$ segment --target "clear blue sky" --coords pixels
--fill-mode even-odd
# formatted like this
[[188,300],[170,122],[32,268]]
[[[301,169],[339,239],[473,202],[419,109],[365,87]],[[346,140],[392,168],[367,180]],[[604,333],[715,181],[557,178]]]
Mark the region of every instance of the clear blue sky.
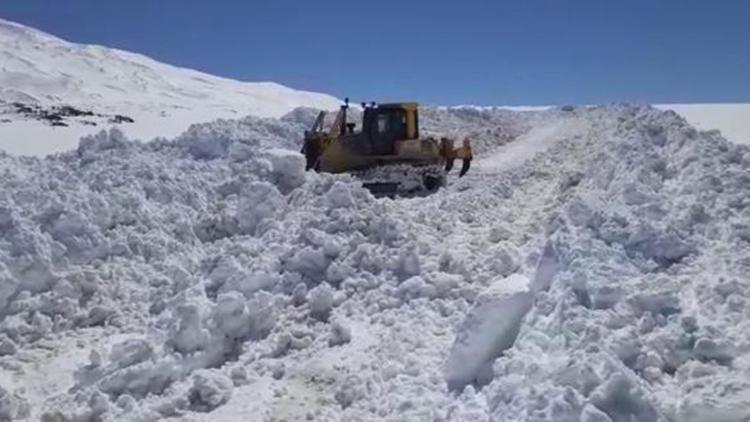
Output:
[[415,99],[425,103],[524,104],[603,103],[617,101],[656,102],[750,102],[750,0],[593,0],[435,1],[385,0],[381,1],[235,0],[139,0],[117,1],[89,0],[4,0],[0,2],[0,17],[32,26],[75,42],[95,43],[143,53],[166,62],[243,80],[270,80],[301,89],[320,91],[361,100]]

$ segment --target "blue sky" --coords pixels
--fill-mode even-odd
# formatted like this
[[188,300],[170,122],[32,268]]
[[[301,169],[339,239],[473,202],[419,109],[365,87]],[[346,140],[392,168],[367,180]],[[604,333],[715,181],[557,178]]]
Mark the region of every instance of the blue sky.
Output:
[[134,0],[113,2],[97,0],[5,0],[0,3],[0,17],[32,26],[74,42],[95,43],[143,53],[163,61],[241,80],[271,80],[301,89],[325,92],[341,97],[378,101],[412,99],[427,103],[452,104],[557,104],[625,101],[662,103],[677,102],[750,102],[750,0],[647,0],[611,1],[607,0],[423,1],[396,0],[372,1],[252,1]]

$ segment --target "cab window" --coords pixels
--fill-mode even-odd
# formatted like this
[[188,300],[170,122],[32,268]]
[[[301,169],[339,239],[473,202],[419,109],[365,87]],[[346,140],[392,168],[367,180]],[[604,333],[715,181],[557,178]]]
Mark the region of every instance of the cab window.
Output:
[[388,116],[385,114],[379,114],[377,120],[377,130],[378,134],[384,134],[388,132]]
[[406,113],[402,110],[389,110],[378,115],[378,133],[382,135],[387,135],[391,138],[396,139],[402,139],[406,137]]

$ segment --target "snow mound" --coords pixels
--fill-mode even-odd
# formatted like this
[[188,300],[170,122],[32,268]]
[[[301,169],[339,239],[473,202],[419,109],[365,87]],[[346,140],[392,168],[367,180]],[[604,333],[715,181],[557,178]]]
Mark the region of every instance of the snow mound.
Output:
[[[744,283],[743,267],[749,244],[735,231],[749,215],[744,199],[749,168],[744,162],[747,148],[730,144],[714,132],[698,132],[672,112],[657,112],[649,108],[618,107],[613,109],[593,109],[590,114],[601,131],[580,140],[575,150],[586,156],[574,183],[560,183],[557,198],[561,202],[546,231],[560,257],[560,270],[547,293],[538,294],[512,348],[494,362],[495,378],[485,390],[495,418],[506,420],[588,418],[610,420],[681,420],[691,414],[729,415],[737,421],[750,414],[750,408],[737,405],[748,385],[741,382],[717,409],[706,397],[733,382],[724,377],[737,371],[747,374],[749,367],[737,363],[737,344],[744,344],[749,338],[732,326],[716,331],[718,322],[744,308],[745,299],[732,298],[744,304],[731,311],[723,294],[736,294],[734,286]],[[707,372],[695,371],[695,365],[711,367]],[[542,398],[548,404],[536,406]]]

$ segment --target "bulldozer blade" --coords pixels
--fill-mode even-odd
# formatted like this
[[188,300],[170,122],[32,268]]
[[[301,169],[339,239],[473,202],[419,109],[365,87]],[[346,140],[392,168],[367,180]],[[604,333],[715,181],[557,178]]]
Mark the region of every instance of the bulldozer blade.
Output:
[[446,173],[450,172],[453,167],[454,163],[454,159],[451,158],[446,161],[445,167],[445,171]]
[[469,159],[464,159],[463,162],[461,170],[459,174],[459,177],[461,177],[465,175],[468,171],[470,169],[471,163],[471,158],[467,158]]

